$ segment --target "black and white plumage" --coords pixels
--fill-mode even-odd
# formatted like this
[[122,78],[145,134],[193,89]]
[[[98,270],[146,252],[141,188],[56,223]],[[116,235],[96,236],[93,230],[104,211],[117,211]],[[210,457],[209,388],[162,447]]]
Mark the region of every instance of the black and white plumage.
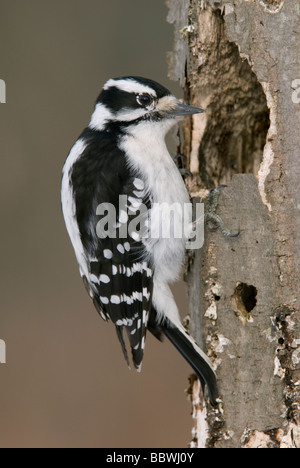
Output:
[[[164,207],[176,204],[181,208],[190,201],[184,182],[166,147],[165,135],[176,122],[177,117],[202,112],[200,108],[182,105],[166,88],[151,80],[139,77],[124,77],[109,80],[104,86],[98,99],[90,122],[71,150],[64,166],[62,182],[62,206],[67,229],[76,254],[81,276],[97,310],[104,320],[111,320],[115,325],[127,364],[129,360],[124,339],[124,329],[128,335],[134,366],[140,371],[143,358],[147,329],[160,340],[164,334],[175,345],[192,367],[201,381],[203,388],[207,384],[211,402],[215,405],[217,392],[215,375],[207,357],[185,330],[181,323],[177,307],[168,284],[177,280],[184,260],[186,237],[177,238],[173,236],[167,239],[160,235],[160,219],[165,219]],[[115,207],[116,218],[113,227],[114,235],[104,235],[105,206]],[[140,218],[139,229],[124,230],[139,214]],[[181,224],[187,222],[179,215],[172,222]],[[141,207],[147,207],[147,214],[140,214]],[[124,199],[128,203],[123,206],[120,201]],[[141,227],[148,235],[144,236]]]

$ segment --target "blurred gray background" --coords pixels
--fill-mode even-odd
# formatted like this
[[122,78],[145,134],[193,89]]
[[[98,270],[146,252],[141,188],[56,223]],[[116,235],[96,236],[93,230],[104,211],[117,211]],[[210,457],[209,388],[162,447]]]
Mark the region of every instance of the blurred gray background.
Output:
[[[65,229],[60,206],[61,170],[70,148],[88,122],[97,96],[107,78],[128,75],[141,75],[157,80],[178,94],[179,88],[167,78],[166,52],[172,49],[173,29],[166,21],[167,9],[163,0],[18,0],[0,0],[0,76],[7,84],[7,104],[0,104],[1,250],[0,338],[7,342],[7,365],[0,365],[0,447],[185,447],[191,437],[190,405],[184,393],[190,368],[168,342],[161,344],[148,335],[142,375],[127,369],[113,326],[102,321],[94,309],[82,285],[74,255]],[[176,288],[178,300],[185,309],[185,288],[180,284]]]

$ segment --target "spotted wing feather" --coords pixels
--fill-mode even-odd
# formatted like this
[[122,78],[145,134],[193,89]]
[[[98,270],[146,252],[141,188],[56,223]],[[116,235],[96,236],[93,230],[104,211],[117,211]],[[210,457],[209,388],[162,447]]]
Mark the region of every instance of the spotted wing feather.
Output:
[[[95,132],[89,140],[89,129],[80,137],[85,139],[87,145],[86,150],[74,166],[72,172],[72,181],[75,198],[77,221],[88,265],[89,273],[84,279],[86,287],[93,300],[95,306],[103,319],[111,319],[116,326],[118,335],[126,361],[129,361],[124,340],[123,328],[126,329],[131,347],[134,366],[139,370],[142,362],[148,321],[152,303],[153,279],[153,271],[147,257],[144,245],[137,231],[125,229],[140,212],[140,207],[149,204],[142,180],[128,168],[124,153],[113,145],[108,135],[101,131],[96,139]],[[99,228],[106,215],[100,216],[98,207],[104,204],[114,208],[116,215],[114,229],[114,235],[105,236],[105,232]],[[142,223],[145,218],[145,213],[140,218],[139,232]],[[122,196],[122,203],[120,206],[120,196]],[[127,205],[122,204],[126,200]]]

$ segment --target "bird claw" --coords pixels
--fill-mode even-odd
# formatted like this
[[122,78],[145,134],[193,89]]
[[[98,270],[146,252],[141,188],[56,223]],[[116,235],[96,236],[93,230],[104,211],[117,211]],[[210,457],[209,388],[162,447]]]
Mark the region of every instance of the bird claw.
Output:
[[239,230],[237,233],[231,233],[225,226],[223,221],[215,212],[218,204],[218,200],[220,193],[222,189],[228,187],[225,185],[220,185],[215,189],[211,189],[207,197],[208,207],[208,211],[205,216],[206,221],[210,230],[215,231],[220,230],[224,237],[234,238],[239,236],[240,232]]
[[184,158],[182,154],[178,153],[173,158],[173,160],[177,166],[179,171],[183,178],[184,177],[193,177],[192,173],[188,170],[189,169],[184,168],[183,158]]
[[193,175],[188,169],[182,168],[180,169],[179,170],[179,171],[183,178],[184,177],[191,177],[192,179]]
[[183,155],[179,153],[177,153],[177,154],[173,156],[173,160],[176,164],[179,159],[180,159],[182,163]]

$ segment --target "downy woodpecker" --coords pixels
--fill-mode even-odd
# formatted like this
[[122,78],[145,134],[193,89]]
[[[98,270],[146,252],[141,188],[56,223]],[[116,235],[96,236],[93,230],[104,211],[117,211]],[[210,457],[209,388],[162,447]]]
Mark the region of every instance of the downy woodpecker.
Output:
[[[129,360],[124,338],[124,329],[128,335],[134,366],[140,372],[143,357],[147,329],[160,340],[165,334],[192,367],[200,380],[203,388],[207,385],[211,403],[216,404],[217,390],[215,374],[207,357],[183,327],[169,284],[177,280],[184,261],[186,239],[184,235],[179,238],[171,234],[168,239],[160,235],[159,216],[163,215],[163,222],[169,222],[160,206],[176,204],[183,208],[190,200],[185,184],[165,145],[165,136],[178,119],[192,114],[204,112],[200,108],[184,105],[163,86],[149,79],[131,76],[108,80],[98,98],[89,124],[72,148],[63,168],[62,187],[62,207],[66,225],[78,262],[81,276],[97,310],[104,320],[110,320],[114,323],[128,366]],[[138,217],[140,227],[144,227],[144,234],[137,228],[123,229]],[[150,225],[156,234],[154,239],[149,235]],[[174,223],[184,223],[183,218],[179,216]],[[113,223],[111,210],[116,218]],[[104,228],[106,223],[110,230]],[[146,207],[143,213],[141,207]]]

